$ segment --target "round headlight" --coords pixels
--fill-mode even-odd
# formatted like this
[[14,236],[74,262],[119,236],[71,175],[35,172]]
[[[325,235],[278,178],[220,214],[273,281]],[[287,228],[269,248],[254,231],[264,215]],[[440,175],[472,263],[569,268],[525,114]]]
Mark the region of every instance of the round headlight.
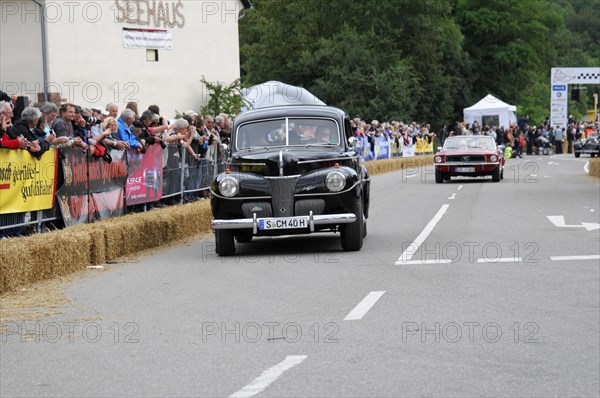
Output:
[[436,163],[440,163],[442,162],[442,158],[441,156],[437,156],[434,158],[435,162]]
[[239,184],[237,180],[233,177],[227,176],[220,181],[219,185],[219,189],[221,194],[226,197],[232,197],[236,195],[239,191]]
[[346,177],[341,172],[337,171],[332,171],[326,176],[325,183],[328,189],[333,192],[338,192],[342,190],[345,186],[346,182]]
[[497,156],[495,155],[491,155],[490,157],[490,161],[492,162],[496,162],[497,160]]

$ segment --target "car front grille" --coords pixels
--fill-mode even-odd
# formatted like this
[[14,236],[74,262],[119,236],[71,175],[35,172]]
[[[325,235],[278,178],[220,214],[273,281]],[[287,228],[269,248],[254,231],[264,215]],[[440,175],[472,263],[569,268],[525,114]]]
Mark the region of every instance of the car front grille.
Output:
[[447,162],[485,162],[485,155],[448,155],[446,159]]
[[270,186],[272,199],[273,216],[278,217],[290,217],[294,215],[294,195],[296,184],[298,177],[275,177],[267,179]]

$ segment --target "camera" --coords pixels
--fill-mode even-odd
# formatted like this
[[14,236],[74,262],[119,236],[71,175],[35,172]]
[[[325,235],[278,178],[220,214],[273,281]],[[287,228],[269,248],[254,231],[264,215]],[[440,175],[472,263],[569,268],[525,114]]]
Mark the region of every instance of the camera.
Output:
[[86,121],[86,125],[89,127],[90,126],[97,125],[102,123],[102,120],[99,118],[94,117],[90,116],[86,116],[82,115],[82,118]]

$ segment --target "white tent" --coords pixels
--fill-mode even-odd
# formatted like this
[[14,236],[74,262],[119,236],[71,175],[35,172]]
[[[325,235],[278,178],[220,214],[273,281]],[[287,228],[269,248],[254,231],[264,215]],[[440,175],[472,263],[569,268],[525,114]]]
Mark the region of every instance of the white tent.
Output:
[[463,109],[464,116],[464,120],[471,124],[476,121],[480,124],[487,124],[491,127],[494,125],[508,127],[511,123],[516,125],[517,121],[516,114],[516,106],[508,104],[498,99],[490,94],[489,94],[474,105]]
[[305,89],[276,81],[270,81],[253,86],[249,88],[241,89],[241,92],[245,105],[242,110],[256,109],[275,106],[290,105],[326,105],[320,99]]

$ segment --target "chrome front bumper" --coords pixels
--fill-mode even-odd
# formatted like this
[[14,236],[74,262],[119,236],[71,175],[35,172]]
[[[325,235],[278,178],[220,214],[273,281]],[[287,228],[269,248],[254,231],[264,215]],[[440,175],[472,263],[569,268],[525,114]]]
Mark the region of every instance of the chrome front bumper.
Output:
[[[312,210],[308,217],[308,225],[311,233],[315,231],[315,225],[342,224],[352,223],[356,221],[356,215],[352,213],[321,215],[313,215]],[[258,219],[255,212],[253,218],[234,219],[228,220],[212,220],[211,224],[212,230],[223,229],[252,229],[253,234],[257,234],[259,229],[258,226]]]

